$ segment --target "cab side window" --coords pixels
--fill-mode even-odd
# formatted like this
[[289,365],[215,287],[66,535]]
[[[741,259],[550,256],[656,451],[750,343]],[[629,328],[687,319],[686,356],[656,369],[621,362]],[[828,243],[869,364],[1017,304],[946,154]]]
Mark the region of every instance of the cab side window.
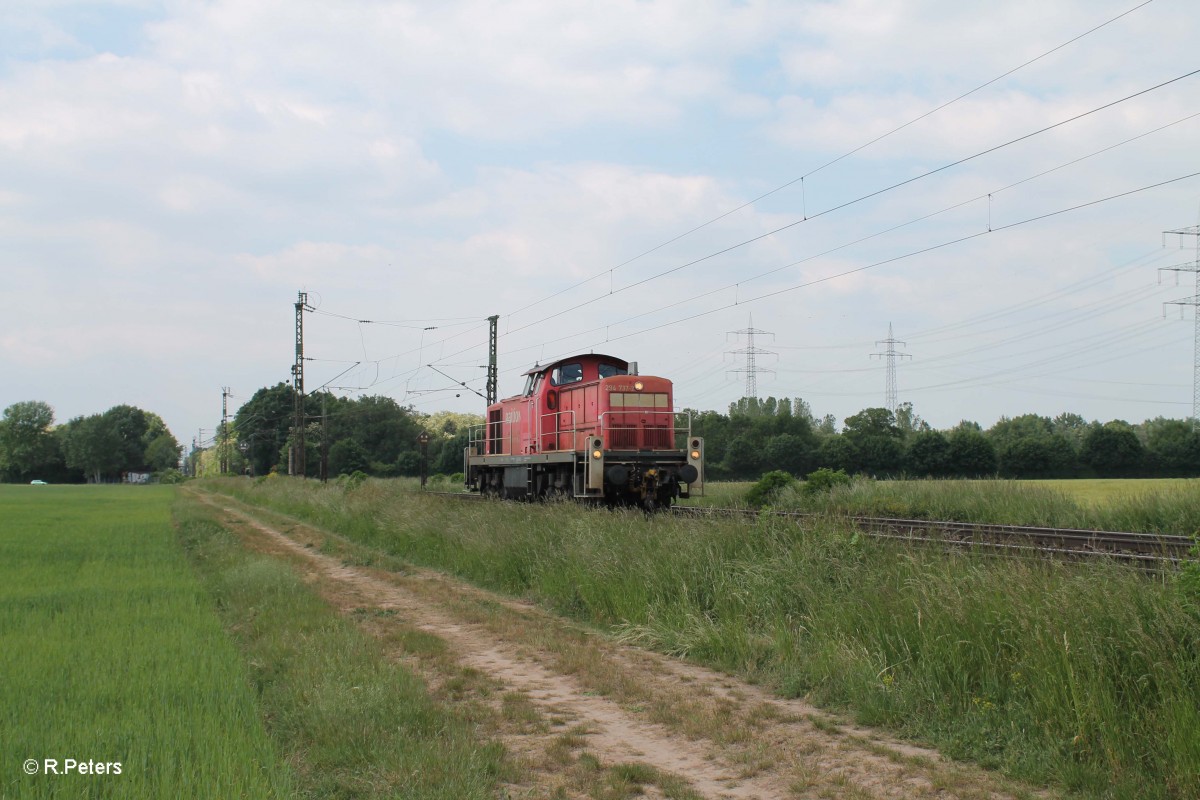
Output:
[[568,364],[557,367],[552,371],[551,378],[551,385],[556,386],[583,381],[583,375],[582,366],[579,362],[574,364]]

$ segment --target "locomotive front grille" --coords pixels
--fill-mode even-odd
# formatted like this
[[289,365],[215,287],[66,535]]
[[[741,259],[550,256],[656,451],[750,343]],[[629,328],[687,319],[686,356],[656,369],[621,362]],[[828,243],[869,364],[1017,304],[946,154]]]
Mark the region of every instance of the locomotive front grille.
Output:
[[673,435],[672,431],[669,427],[661,426],[647,426],[644,430],[644,447],[648,449],[665,450],[673,448]]
[[618,428],[610,430],[610,439],[611,447],[616,448],[638,448],[637,435],[637,430],[632,428]]

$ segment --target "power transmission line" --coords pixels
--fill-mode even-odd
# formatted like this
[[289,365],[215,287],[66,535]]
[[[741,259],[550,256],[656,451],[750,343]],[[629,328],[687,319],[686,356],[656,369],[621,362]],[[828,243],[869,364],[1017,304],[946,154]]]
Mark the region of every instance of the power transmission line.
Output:
[[[748,298],[742,299],[677,319],[611,338],[603,342],[596,342],[592,346],[640,336],[675,325],[709,316],[734,307],[786,294],[843,277],[863,272],[920,255],[983,237],[992,235],[1079,210],[1200,176],[1200,171],[1173,178],[1038,215],[1001,226],[948,240],[837,273],[806,281]],[[554,357],[564,357],[571,353],[562,353]]]
[[550,321],[612,296],[736,250],[807,222],[855,205],[948,170],[1097,113],[1200,73],[1199,69],[1176,77],[1015,138],[959,159],[828,208],[813,215],[808,215],[766,232],[707,254],[653,275],[560,310],[546,317],[505,332],[511,334]]
[[[1076,158],[1052,168],[1027,177],[973,198],[959,202],[935,212],[914,219],[855,240],[807,257],[776,268],[771,269],[742,280],[717,289],[702,293],[683,300],[664,305],[646,312],[627,317],[615,323],[586,330],[572,335],[583,335],[603,329],[609,328],[626,323],[630,321],[698,300],[703,298],[767,276],[783,270],[821,257],[894,231],[909,225],[926,220],[933,217],[961,207],[968,204],[1014,187],[1093,157],[1129,143],[1161,131],[1173,126],[1194,118],[1200,115],[1200,111],[1184,117],[1167,124],[1126,139],[1114,144],[1088,154],[1088,155]],[[622,287],[614,291],[613,294],[621,292],[633,287],[641,285],[651,280],[661,277],[697,263],[741,246],[750,242],[744,242],[742,243],[702,258],[660,273],[632,284]],[[551,319],[569,311],[572,311],[600,300],[612,295],[606,295],[585,302],[571,308],[555,314],[542,320],[522,326],[514,330],[510,330],[505,333],[515,333]],[[443,356],[433,363],[441,363],[450,358],[467,353],[481,346],[478,344],[472,344],[471,346],[457,350]],[[422,347],[395,353],[380,359],[376,359],[372,363],[379,364],[386,361],[414,353],[428,345],[422,343]],[[410,377],[420,371],[421,365],[416,368],[401,374],[391,376],[379,382],[373,382],[371,386],[377,385],[377,383],[385,383],[398,378]],[[458,333],[444,338],[431,344],[445,344],[472,332],[470,331],[463,331]],[[771,232],[762,236],[768,236],[774,233],[778,232],[799,223],[795,222]],[[1000,230],[1022,224],[1032,220],[1027,220],[1011,225],[1000,226],[994,230]],[[1164,83],[1123,99],[1128,99],[1165,85]],[[342,315],[335,315],[353,321],[359,322],[363,321],[353,317]],[[1020,139],[1027,138],[1034,135],[1039,132],[1043,132],[1050,128],[1043,128],[1042,130],[1032,134],[1028,134]],[[533,345],[520,350],[536,349],[545,345]],[[1182,76],[1166,83],[1171,83],[1196,73],[1189,73],[1188,75]],[[1085,116],[1099,109],[1093,109],[1093,111],[1087,112],[1071,119],[1077,119],[1081,116]],[[1119,100],[1099,108],[1105,108],[1122,101]],[[831,278],[840,277],[848,273],[840,273],[833,276],[828,276]],[[841,208],[859,201],[855,200],[838,207]],[[1061,125],[1072,120],[1066,120],[1055,125]],[[964,161],[974,158],[979,154],[975,155],[963,160]],[[764,237],[761,236],[749,241],[756,241]],[[754,298],[739,302],[752,302]],[[918,176],[910,180],[916,180],[924,176]],[[875,193],[887,191],[887,188]],[[461,324],[478,324],[476,323],[458,323]],[[1084,206],[1077,206],[1073,208],[1080,208]],[[1060,211],[1053,214],[1064,213]],[[1105,198],[1105,200],[1115,198]],[[1094,202],[1104,202],[1102,200]],[[525,308],[532,307],[527,305]],[[517,350],[512,352],[521,352]],[[991,148],[994,150],[999,148]],[[511,312],[508,316],[512,316]],[[944,169],[944,167],[938,169]]]
[[1049,50],[922,114],[813,169],[808,172],[686,231],[615,266],[524,306],[509,314],[511,316],[538,305],[613,272],[682,239],[791,186],[863,150],[993,84],[1140,9],[1149,4],[1153,0],[1145,0],[1135,6]]

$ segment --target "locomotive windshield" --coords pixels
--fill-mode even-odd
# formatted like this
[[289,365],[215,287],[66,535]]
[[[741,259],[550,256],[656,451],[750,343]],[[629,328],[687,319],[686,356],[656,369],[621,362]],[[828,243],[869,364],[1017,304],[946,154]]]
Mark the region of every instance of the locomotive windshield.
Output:
[[572,364],[567,364],[557,367],[552,371],[551,378],[551,385],[556,386],[583,381],[583,375],[582,366],[579,362]]
[[538,393],[542,381],[544,377],[544,373],[540,372],[532,372],[526,375],[526,381],[521,396],[524,397],[530,397]]
[[613,364],[601,363],[598,368],[600,378],[605,378],[628,374],[628,369],[614,365]]

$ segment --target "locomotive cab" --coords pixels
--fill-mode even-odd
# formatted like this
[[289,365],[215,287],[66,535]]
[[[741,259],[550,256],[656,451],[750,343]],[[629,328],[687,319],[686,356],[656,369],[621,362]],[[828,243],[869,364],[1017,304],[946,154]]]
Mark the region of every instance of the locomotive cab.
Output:
[[639,504],[649,508],[662,507],[703,488],[701,441],[691,436],[689,418],[686,427],[677,428],[671,381],[660,377],[638,375],[636,364],[605,355],[586,354],[529,369],[522,392],[488,407],[486,424],[467,449],[465,471],[469,488],[486,494],[526,498],[565,496],[602,500],[610,504]]

